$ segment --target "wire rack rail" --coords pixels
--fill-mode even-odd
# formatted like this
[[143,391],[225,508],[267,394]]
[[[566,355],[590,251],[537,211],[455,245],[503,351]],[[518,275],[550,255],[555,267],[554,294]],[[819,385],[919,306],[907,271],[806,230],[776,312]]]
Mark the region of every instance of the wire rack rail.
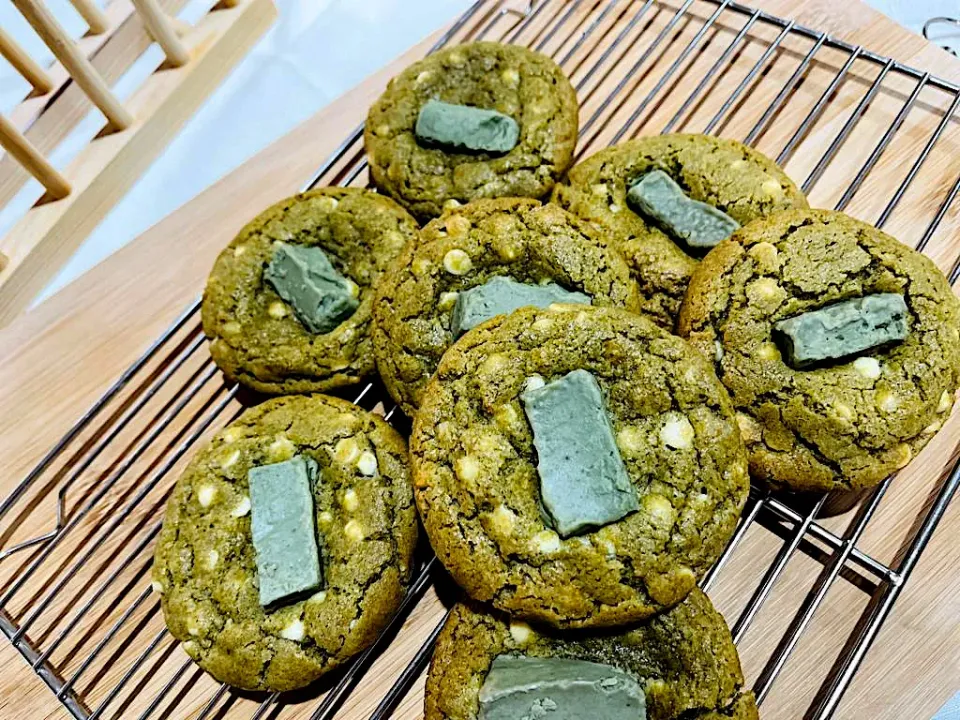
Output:
[[[55,445],[0,505],[0,630],[75,718],[334,718],[419,717],[424,670],[453,591],[427,548],[402,610],[376,643],[339,674],[293,696],[244,694],[219,685],[192,664],[163,626],[148,574],[165,498],[194,446],[257,399],[225,384],[208,357],[195,302]],[[552,55],[572,78],[582,103],[579,156],[639,134],[682,130],[720,134],[754,144],[786,165],[817,205],[848,209],[928,253],[955,282],[960,274],[960,250],[946,239],[945,228],[957,226],[954,202],[960,187],[947,159],[955,142],[960,86],[825,34],[728,0],[542,0],[519,10],[496,0],[478,0],[431,48],[479,38],[521,43]],[[805,679],[798,707],[794,688],[782,717],[831,718],[896,602],[960,483],[957,449],[945,430],[920,461],[880,485],[833,518],[826,512],[834,498],[778,496],[754,489],[733,540],[703,583],[717,600],[725,577],[740,580],[724,607],[758,700],[765,703],[790,660]],[[367,185],[361,128],[356,129],[307,184]],[[803,642],[833,591],[860,604],[822,655]],[[871,521],[880,513],[901,514],[909,527],[899,543],[870,545]],[[371,383],[349,398],[405,427],[380,385]],[[917,506],[880,507],[892,486],[925,483]],[[777,603],[790,609],[779,626],[747,638],[763,609]]]

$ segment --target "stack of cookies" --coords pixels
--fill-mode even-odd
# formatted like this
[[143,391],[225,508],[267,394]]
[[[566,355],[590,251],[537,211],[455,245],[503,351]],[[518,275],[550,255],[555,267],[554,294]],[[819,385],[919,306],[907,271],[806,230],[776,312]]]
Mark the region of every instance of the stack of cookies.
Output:
[[[799,189],[771,160],[734,141],[690,134],[642,138],[602,151],[571,168],[578,129],[576,94],[554,62],[524,48],[477,42],[436,53],[396,76],[369,113],[365,138],[375,190],[320,188],[278,203],[249,223],[217,259],[204,294],[203,323],[214,360],[229,379],[273,397],[251,408],[198,453],[173,491],[156,553],[154,580],[170,630],[194,659],[215,677],[239,688],[282,691],[302,687],[367,647],[395,614],[410,579],[419,516],[432,548],[465,594],[440,634],[426,688],[425,720],[757,718],[725,620],[697,586],[734,533],[752,480],[777,490],[825,492],[868,488],[911,461],[950,415],[960,375],[960,304],[933,263],[886,234],[840,213],[811,210]],[[377,375],[412,425],[409,442],[379,416],[323,394]]]

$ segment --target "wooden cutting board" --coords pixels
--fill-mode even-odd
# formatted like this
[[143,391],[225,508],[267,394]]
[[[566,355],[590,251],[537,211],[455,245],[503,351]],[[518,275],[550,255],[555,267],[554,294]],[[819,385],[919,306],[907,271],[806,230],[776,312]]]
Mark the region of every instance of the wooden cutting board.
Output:
[[[197,296],[216,253],[257,210],[297,190],[361,119],[390,76],[425,50],[422,44],[379,72],[31,312],[0,332],[0,495],[4,495],[122,370]],[[960,510],[956,504],[946,517],[838,712],[841,718],[928,719],[960,685]],[[754,5],[960,83],[960,62],[857,1],[824,0],[761,0]],[[918,489],[937,475],[950,455],[960,424],[956,418],[911,468],[910,482],[896,482],[870,532],[878,553],[895,550],[927,495]],[[28,719],[69,717],[7,641],[0,641],[0,716]],[[843,588],[836,589],[797,652],[831,642],[859,608]],[[799,717],[789,697],[804,688],[805,666],[803,661],[791,663],[778,683],[766,717]],[[728,568],[713,596],[721,608],[732,612],[744,591],[736,579],[749,572],[748,562]],[[780,595],[803,595],[809,586],[788,570],[763,612],[777,612]],[[888,151],[909,165],[923,140],[892,144]],[[746,637],[744,650],[775,642],[754,632]],[[947,237],[958,224],[955,210],[951,210],[938,237]],[[955,235],[930,251],[944,255],[960,241]],[[940,160],[956,169],[957,145]],[[801,178],[809,166],[802,157],[791,160]],[[828,205],[837,199],[826,191],[813,202]],[[380,694],[386,689],[373,676],[365,681]],[[910,207],[897,227],[909,227]],[[770,560],[759,546],[757,562]],[[407,710],[402,717],[416,717],[416,710]],[[826,126],[822,132],[837,131],[835,124]],[[923,197],[909,200],[922,206]],[[860,157],[864,159],[876,135]]]

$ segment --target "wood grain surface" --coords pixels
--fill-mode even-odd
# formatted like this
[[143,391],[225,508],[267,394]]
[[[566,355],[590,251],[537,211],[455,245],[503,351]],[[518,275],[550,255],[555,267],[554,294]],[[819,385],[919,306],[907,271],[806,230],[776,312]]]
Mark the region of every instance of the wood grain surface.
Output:
[[[0,332],[0,493],[7,493],[65,430],[199,293],[215,254],[257,210],[299,189],[358,122],[391,75],[430,46],[425,42],[347,94],[58,294]],[[71,486],[65,502],[72,533],[5,606],[10,617],[30,624],[28,639],[39,647],[57,646],[50,659],[67,677],[78,669],[104,632],[139,598],[128,622],[84,673],[78,689],[90,708],[110,697],[110,689],[155,637],[158,645],[118,697],[112,698],[102,717],[195,717],[215,697],[213,717],[251,717],[262,698],[230,693],[215,696],[218,685],[190,664],[163,630],[155,599],[144,592],[150,556],[149,533],[154,531],[176,471],[189,457],[188,440],[226,422],[240,407],[209,364],[192,320],[170,343],[178,377],[193,384],[187,392],[165,385],[149,403],[161,415],[179,402],[178,419],[149,444],[124,476],[121,458],[136,454],[147,430],[132,422]],[[928,719],[960,685],[960,509],[952,506],[834,717],[843,718]],[[580,90],[583,125],[602,107],[579,149],[586,154],[608,143],[702,26],[715,6],[698,0],[645,59],[643,51],[672,18],[678,2],[654,3],[598,72],[590,72],[605,46],[578,40],[605,5],[552,0],[553,9],[525,28],[518,40],[546,37],[544,28],[569,17],[543,48],[561,59]],[[860,103],[881,67],[858,60],[786,161],[786,170],[801,183],[816,169],[810,200],[826,208],[838,203],[918,82],[890,72],[869,104]],[[845,570],[805,632],[761,709],[766,720],[801,718],[868,602],[869,578]],[[858,2],[764,0],[760,7],[958,82],[960,63]],[[857,546],[882,562],[894,563],[947,467],[956,458],[957,416],[892,484]],[[920,92],[910,113],[846,209],[873,223],[941,119],[951,96],[928,88]],[[739,644],[746,674],[753,683],[816,580],[826,548],[817,542],[794,555]],[[960,148],[960,125],[954,116],[884,227],[911,245],[920,241],[953,187]],[[389,651],[380,656],[336,717],[367,718],[456,595],[442,580],[411,613]],[[725,12],[680,69],[630,125],[628,134],[659,132],[741,27],[744,17]],[[778,532],[790,527],[769,521],[751,527],[710,593],[733,624],[783,543]],[[732,138],[745,138],[815,41],[793,40],[778,48],[714,132]],[[847,59],[847,52],[824,47],[755,145],[776,157]],[[0,641],[0,716],[29,719],[69,717],[16,651]],[[776,29],[758,24],[683,120],[682,129],[701,132],[777,35]],[[5,548],[52,528],[56,490],[68,481],[54,469],[0,525],[0,547]],[[958,208],[952,203],[925,244],[924,251],[949,273],[960,250]],[[268,710],[264,717],[307,718],[328,684],[323,683]],[[34,549],[0,560],[0,594],[42,552]],[[601,17],[594,37],[610,39],[627,28],[637,4]],[[817,169],[820,158],[859,107],[864,112],[829,164]],[[397,718],[422,717],[422,678],[394,712]],[[515,15],[485,15],[491,39],[501,37],[516,25]],[[820,521],[841,537],[857,509]],[[614,104],[601,103],[626,78]],[[70,619],[88,604],[91,608],[74,628]],[[143,369],[145,378],[163,372],[160,363]],[[160,705],[150,707],[151,697],[168,687]],[[77,440],[93,447],[99,439],[90,433]],[[638,59],[644,59],[637,73],[627,74]]]

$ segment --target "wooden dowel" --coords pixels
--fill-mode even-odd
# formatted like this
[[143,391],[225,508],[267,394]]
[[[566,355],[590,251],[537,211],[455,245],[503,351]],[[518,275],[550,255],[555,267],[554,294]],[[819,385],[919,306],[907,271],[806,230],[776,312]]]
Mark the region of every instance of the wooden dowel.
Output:
[[49,10],[37,0],[12,0],[14,5],[43,40],[66,69],[72,78],[91,100],[104,113],[113,129],[121,130],[133,123],[133,117],[117,99],[89,61],[79,50]]
[[0,53],[20,74],[25,79],[30,83],[37,93],[45,94],[51,90],[53,86],[51,78],[14,40],[9,34],[0,27]]
[[150,34],[163,50],[169,64],[175,67],[183,66],[189,61],[190,57],[188,50],[179,37],[174,26],[169,17],[160,6],[157,0],[132,0],[134,5]]
[[10,121],[4,115],[0,115],[0,145],[8,152],[46,188],[47,192],[56,200],[67,196],[71,189],[69,184],[66,180]]
[[102,10],[91,0],[70,0],[70,2],[87,24],[91,34],[97,35],[106,32],[109,28],[109,20]]

